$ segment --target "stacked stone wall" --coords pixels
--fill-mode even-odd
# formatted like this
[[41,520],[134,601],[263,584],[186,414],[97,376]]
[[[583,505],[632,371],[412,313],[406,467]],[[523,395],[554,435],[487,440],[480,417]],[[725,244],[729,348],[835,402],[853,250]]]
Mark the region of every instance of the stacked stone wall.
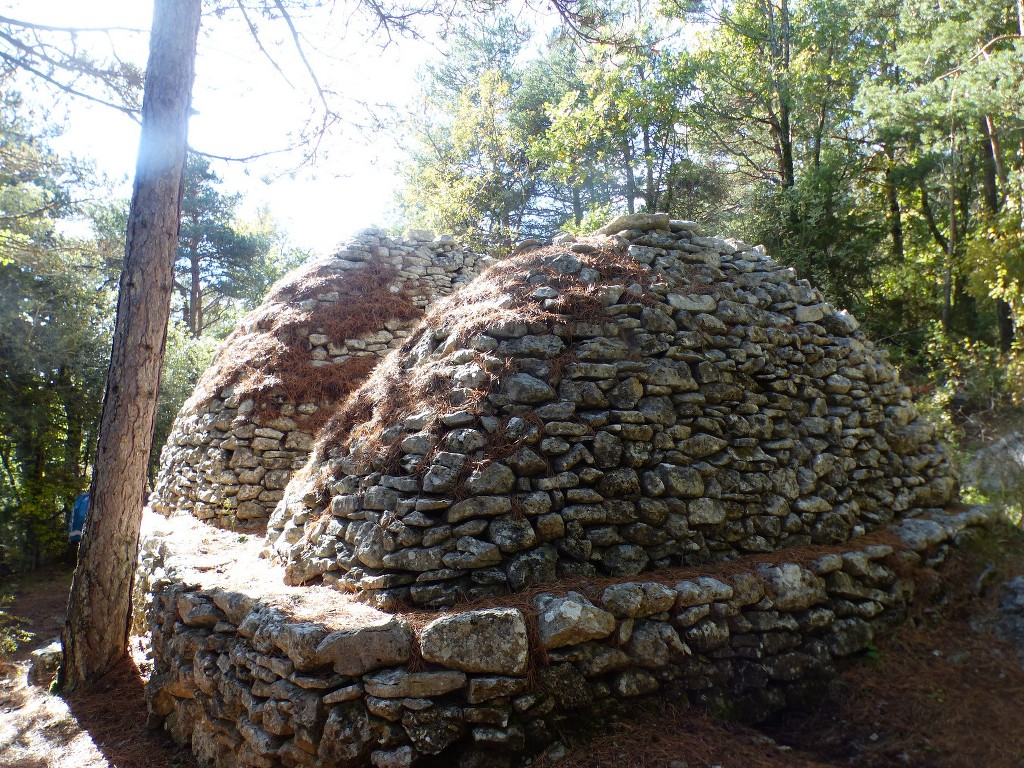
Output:
[[756,247],[697,235],[693,224],[642,215],[610,225],[606,234],[560,244],[502,262],[430,313],[409,339],[339,411],[337,428],[288,489],[268,532],[293,584],[319,578],[385,607],[396,603],[441,608],[466,598],[496,596],[562,577],[629,576],[661,568],[725,560],[788,546],[837,543],[916,511],[945,506],[957,490],[951,464],[930,423],[919,418],[897,373],[849,315]]
[[[948,547],[990,518],[984,509],[950,508],[957,486],[949,458],[886,358],[861,332],[855,320],[758,248],[705,236],[692,223],[645,215],[620,219],[586,239],[559,238],[554,245],[512,256],[452,293],[480,264],[447,241],[393,243],[374,233],[280,287],[221,353],[221,361],[180,416],[154,500],[166,530],[144,538],[136,603],[152,633],[154,672],[147,690],[151,709],[175,737],[217,768],[508,766],[544,749],[574,727],[632,710],[640,697],[659,696],[756,720],[815,692],[842,663],[903,617],[918,574],[941,563]],[[421,322],[375,314],[356,334],[344,323],[312,321],[356,300],[333,286],[370,268],[386,275],[395,296],[427,310]],[[366,381],[309,398],[287,366],[349,371],[362,358]],[[263,518],[274,503],[265,543],[217,528]]]
[[[678,578],[663,572],[651,580],[605,580],[575,592],[555,588],[517,607],[457,609],[419,623],[352,603],[350,613],[323,619],[296,616],[287,592],[272,598],[216,583],[215,569],[195,570],[194,561],[174,555],[175,539],[150,538],[145,542],[142,570],[154,596],[148,610],[156,667],[148,689],[151,706],[179,743],[190,744],[201,759],[217,768],[319,766],[395,768],[424,765],[502,768],[540,751],[581,723],[593,724],[634,707],[638,697],[657,696],[754,720],[815,694],[843,660],[867,649],[879,632],[900,621],[914,592],[914,573],[941,563],[949,546],[989,518],[985,510],[903,520],[887,535],[828,549],[802,562],[788,561],[785,552],[737,561],[726,569]],[[334,609],[346,600],[336,595]]]
[[[305,464],[324,414],[364,379],[383,355],[400,346],[425,308],[474,277],[484,260],[458,246],[451,237],[413,230],[403,239],[390,238],[382,231],[371,228],[341,247],[334,256],[303,266],[276,285],[266,300],[225,342],[200,386],[178,415],[161,456],[160,470],[150,502],[154,510],[166,515],[180,510],[224,527],[263,525],[283,494],[293,472]],[[330,384],[321,396],[302,401],[282,378],[282,370],[306,362]],[[358,306],[363,297],[346,290],[346,280],[357,281],[367,269],[385,276],[387,293],[395,298],[371,307]],[[351,336],[332,333],[332,326],[345,327],[337,321],[352,312],[371,314],[370,318],[352,317],[347,325],[361,329]],[[229,365],[236,375],[226,379],[223,371]]]

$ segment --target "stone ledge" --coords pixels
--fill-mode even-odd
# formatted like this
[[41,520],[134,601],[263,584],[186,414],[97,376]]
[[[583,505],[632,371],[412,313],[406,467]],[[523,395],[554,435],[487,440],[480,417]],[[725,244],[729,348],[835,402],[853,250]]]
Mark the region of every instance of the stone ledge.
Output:
[[887,532],[809,554],[807,550],[741,560],[676,580],[663,571],[574,591],[551,584],[545,593],[507,598],[508,606],[472,606],[439,614],[379,612],[324,587],[289,588],[280,584],[280,568],[258,558],[257,546],[241,546],[228,560],[214,554],[231,536],[191,521],[163,520],[145,536],[139,582],[152,593],[145,612],[153,636],[154,674],[148,689],[150,705],[179,743],[190,743],[200,759],[217,766],[409,766],[420,764],[506,766],[547,746],[574,717],[602,718],[640,696],[656,694],[712,709],[724,707],[755,720],[810,693],[832,674],[838,661],[868,647],[877,632],[899,621],[913,596],[912,569],[939,565],[947,549],[971,528],[988,524],[996,513],[977,507],[903,520]]

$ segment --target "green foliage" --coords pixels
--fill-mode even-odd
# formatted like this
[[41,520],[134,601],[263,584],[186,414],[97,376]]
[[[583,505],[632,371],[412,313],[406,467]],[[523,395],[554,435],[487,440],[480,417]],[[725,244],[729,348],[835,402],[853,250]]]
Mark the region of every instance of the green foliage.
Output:
[[[629,48],[596,45],[591,48],[587,59],[577,70],[578,84],[558,101],[546,107],[551,126],[531,142],[531,152],[544,169],[544,175],[553,182],[584,190],[581,205],[588,208],[612,204],[630,211],[640,210],[670,212],[690,218],[695,215],[691,194],[702,174],[697,162],[688,153],[685,134],[677,129],[685,122],[693,87],[693,69],[690,57],[658,46],[654,30],[642,29]],[[577,206],[576,219],[579,223],[581,208]]]
[[174,286],[180,303],[182,319],[194,337],[201,337],[207,329],[233,317],[232,311],[239,301],[262,295],[269,283],[265,283],[267,257],[271,250],[273,232],[255,228],[245,229],[236,222],[236,209],[242,198],[239,194],[227,195],[219,190],[221,180],[213,170],[209,159],[190,153],[187,161]]
[[1024,382],[1019,375],[1024,365],[1024,348],[1017,344],[1009,353],[1003,353],[993,345],[980,341],[963,338],[951,340],[936,323],[923,349],[926,367],[936,384],[951,394],[955,393],[963,404],[974,410],[991,410],[1000,406],[1024,403]]
[[[117,285],[123,260],[127,210],[124,202],[77,204],[77,200],[97,200],[110,195],[92,182],[90,169],[51,150],[48,134],[27,121],[17,97],[9,93],[0,104],[0,540],[5,544],[5,564],[24,570],[65,555],[67,547],[67,521],[74,498],[88,488],[108,363]],[[171,325],[158,425],[163,435],[212,354],[217,336],[224,336],[239,313],[259,302],[269,284],[306,255],[292,250],[267,213],[244,225],[233,218],[238,196],[221,195],[206,161],[192,160],[180,263],[198,266],[198,296],[203,305],[196,326]],[[91,235],[71,236],[67,232],[83,232],[91,227]],[[210,331],[207,337],[195,338],[194,332]]]
[[87,212],[72,202],[83,193],[87,168],[54,154],[45,138],[21,118],[19,101],[10,95],[0,110],[0,287],[0,536],[9,548],[15,565],[31,567],[61,554],[66,548],[65,516],[75,496],[87,487],[86,460],[92,453],[107,364],[112,312],[112,289],[116,280],[108,252],[94,241],[61,235],[61,223],[84,218]]
[[617,208],[611,203],[596,205],[588,210],[578,223],[570,221],[563,225],[562,230],[574,236],[583,236],[593,232],[620,214],[622,210]]
[[524,233],[526,207],[532,196],[534,169],[526,155],[526,134],[512,117],[516,110],[516,84],[506,74],[496,70],[486,70],[474,84],[464,86],[450,103],[452,122],[441,130],[438,125],[425,126],[423,149],[406,170],[407,186],[403,201],[404,208],[414,223],[442,232],[460,234],[480,248],[506,249]]
[[873,286],[881,254],[879,247],[884,237],[884,224],[876,212],[862,205],[849,176],[851,169],[844,157],[830,151],[825,153],[819,164],[810,166],[801,173],[793,187],[787,189],[767,188],[752,202],[745,234],[751,241],[764,243],[770,252],[782,261],[795,267],[800,275],[819,287],[842,306],[856,309]]
[[6,608],[14,599],[11,594],[0,593],[0,656],[14,653],[20,645],[29,642],[35,634],[25,628],[28,623],[26,619],[14,615]]
[[973,295],[980,299],[1000,299],[1008,303],[1018,326],[1024,319],[1024,172],[1017,171],[1008,182],[1008,189],[1001,210],[988,212],[979,219],[966,246],[964,260],[970,275],[969,287]]

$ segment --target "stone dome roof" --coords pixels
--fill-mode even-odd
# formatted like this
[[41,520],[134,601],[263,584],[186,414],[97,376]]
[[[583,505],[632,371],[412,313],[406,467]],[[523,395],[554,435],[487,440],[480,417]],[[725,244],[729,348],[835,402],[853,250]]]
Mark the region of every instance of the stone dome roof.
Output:
[[660,568],[731,559],[788,546],[841,542],[895,519],[949,503],[957,490],[951,463],[928,421],[919,418],[886,355],[865,338],[855,319],[756,246],[702,236],[694,224],[652,215],[620,218],[592,236],[518,253],[432,307],[398,350],[390,354],[321,430],[308,464],[293,477],[270,521],[268,537],[293,584],[319,579],[378,604],[445,607],[467,599],[504,594],[561,577],[630,576]]
[[161,467],[150,502],[154,510],[166,515],[182,510],[222,528],[264,524],[282,495],[293,471],[305,465],[317,430],[333,407],[364,381],[383,356],[400,345],[428,305],[473,278],[486,260],[460,246],[452,237],[413,229],[400,239],[374,228],[362,231],[329,257],[303,264],[275,284],[261,306],[245,317],[221,346],[213,362],[178,415],[161,456]]

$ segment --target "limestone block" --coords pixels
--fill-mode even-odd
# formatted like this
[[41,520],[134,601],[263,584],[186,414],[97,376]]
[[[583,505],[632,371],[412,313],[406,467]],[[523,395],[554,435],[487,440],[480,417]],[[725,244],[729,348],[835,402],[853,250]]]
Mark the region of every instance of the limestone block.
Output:
[[339,630],[326,635],[316,647],[316,654],[327,663],[332,664],[337,673],[350,676],[358,676],[379,668],[404,663],[410,658],[413,633],[406,622],[389,616],[383,616],[377,621],[349,629]]
[[581,643],[588,640],[605,638],[614,631],[616,625],[615,618],[612,614],[599,609],[579,593],[569,591],[564,598],[546,594],[538,595],[533,602],[538,612],[538,624],[541,642],[547,650]]
[[603,607],[618,618],[641,618],[669,610],[674,606],[677,595],[675,590],[655,582],[628,582],[607,587],[602,594]]
[[779,611],[795,611],[804,610],[826,602],[827,596],[823,582],[811,572],[794,563],[788,563],[773,567],[763,567],[758,570],[765,579],[770,591],[774,605]]
[[367,694],[381,698],[427,698],[442,695],[465,687],[467,680],[466,673],[452,670],[429,672],[409,672],[403,669],[390,669],[364,675],[363,682]]
[[478,611],[469,611],[438,618],[423,628],[419,638],[422,655],[427,660],[452,669],[478,673],[496,673],[504,675],[523,675],[527,668],[529,647],[525,621],[521,612],[515,609],[489,609]]

